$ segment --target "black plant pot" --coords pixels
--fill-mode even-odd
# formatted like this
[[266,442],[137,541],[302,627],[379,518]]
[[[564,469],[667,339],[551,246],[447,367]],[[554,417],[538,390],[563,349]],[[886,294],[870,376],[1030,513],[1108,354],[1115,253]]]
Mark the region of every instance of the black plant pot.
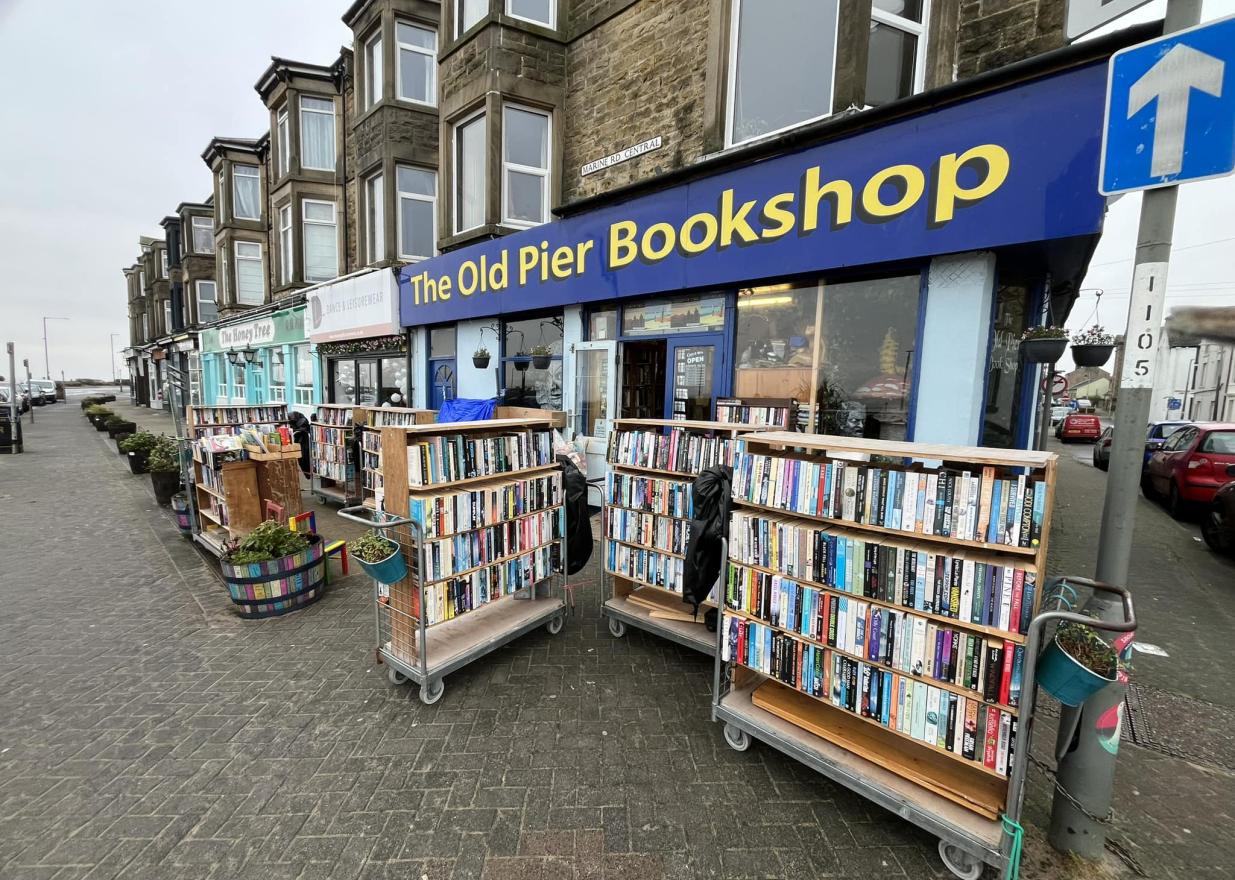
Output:
[[1026,362],[1042,364],[1050,364],[1055,363],[1061,358],[1067,347],[1069,341],[1065,338],[1039,338],[1035,339],[1022,340],[1020,349]]
[[157,502],[162,506],[170,506],[172,497],[181,489],[181,477],[179,471],[170,472],[150,472],[151,480]]
[[529,362],[525,360],[516,360],[514,363],[515,370],[519,372],[524,372],[528,370],[529,366]]
[[139,475],[148,473],[148,468],[147,463],[148,453],[144,452],[131,452],[126,455],[131,472],[135,475]]
[[137,429],[137,425],[132,422],[119,422],[106,426],[106,429],[110,437],[114,439],[119,433],[135,433]]
[[551,361],[551,356],[547,355],[534,355],[532,358],[532,366],[536,369],[541,370],[545,370],[549,368]]
[[112,434],[112,438],[114,441],[119,454],[125,454],[120,448],[120,444],[126,439],[131,436],[133,432],[127,431],[120,431]]
[[477,356],[473,355],[472,360],[474,367],[481,369],[484,369],[488,367],[490,362],[490,356]]
[[108,426],[104,418],[99,418],[94,421],[94,425],[97,431],[104,432],[108,430]]
[[1082,345],[1072,344],[1072,358],[1078,367],[1099,367],[1107,363],[1114,351],[1114,345],[1100,345],[1096,344]]

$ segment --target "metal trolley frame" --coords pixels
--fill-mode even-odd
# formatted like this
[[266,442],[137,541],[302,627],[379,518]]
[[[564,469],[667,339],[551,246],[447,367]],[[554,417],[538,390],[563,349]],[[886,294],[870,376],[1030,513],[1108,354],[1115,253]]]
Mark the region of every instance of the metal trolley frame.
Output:
[[[939,854],[946,867],[957,877],[976,880],[986,864],[1003,871],[1012,855],[1013,840],[999,820],[989,820],[952,803],[881,766],[779,718],[753,704],[751,698],[755,683],[735,687],[734,662],[721,660],[725,626],[718,626],[713,692],[712,720],[724,723],[725,741],[736,751],[746,751],[752,738],[759,740],[898,815],[939,838]],[[1125,588],[1078,577],[1064,577],[1061,581],[1120,596],[1125,620],[1112,623],[1061,610],[1043,611],[1032,619],[1027,636],[1020,719],[1015,740],[1015,754],[1009,774],[1005,815],[1014,822],[1020,822],[1032,734],[1036,696],[1035,664],[1049,626],[1070,622],[1118,633],[1135,631],[1136,621],[1130,592]],[[768,679],[743,666],[742,671],[757,684]]]
[[[419,522],[362,505],[342,508],[338,515],[383,532],[386,537],[399,545],[408,565],[408,576],[416,593],[419,615],[405,614],[383,600],[383,585],[374,579],[375,650],[379,661],[387,666],[387,674],[391,684],[401,684],[409,679],[419,685],[421,702],[430,705],[439,701],[445,691],[444,677],[520,637],[542,625],[554,636],[562,630],[566,616],[567,544],[565,537],[565,503],[558,507],[560,531],[559,571],[453,619],[430,625],[425,616],[425,582],[421,576],[423,529]],[[394,654],[390,637],[395,615],[402,616],[414,634],[415,662],[410,662]],[[561,588],[555,591],[553,582],[560,579]]]

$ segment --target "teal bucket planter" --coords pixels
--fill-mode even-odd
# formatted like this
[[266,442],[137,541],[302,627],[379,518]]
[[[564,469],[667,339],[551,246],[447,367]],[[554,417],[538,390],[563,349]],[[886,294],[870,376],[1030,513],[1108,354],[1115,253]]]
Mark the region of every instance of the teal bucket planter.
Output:
[[375,580],[383,584],[395,584],[407,577],[407,566],[400,549],[397,545],[395,550],[386,558],[377,562],[368,562],[362,559],[357,559],[364,570]]
[[1115,682],[1116,678],[1105,678],[1082,665],[1061,647],[1056,636],[1039,657],[1036,668],[1036,676],[1038,685],[1062,704],[1071,707],[1079,706],[1089,697],[1105,687]]

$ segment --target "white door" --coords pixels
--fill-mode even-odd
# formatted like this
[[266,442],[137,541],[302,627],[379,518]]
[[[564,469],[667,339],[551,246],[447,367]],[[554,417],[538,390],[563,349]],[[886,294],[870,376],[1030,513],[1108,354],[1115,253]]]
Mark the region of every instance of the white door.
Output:
[[[576,382],[575,405],[575,434],[585,450],[589,480],[604,475],[607,444],[612,422],[616,415],[617,387],[617,342],[610,340],[574,343],[573,348]],[[592,496],[589,501],[596,502],[601,500]]]

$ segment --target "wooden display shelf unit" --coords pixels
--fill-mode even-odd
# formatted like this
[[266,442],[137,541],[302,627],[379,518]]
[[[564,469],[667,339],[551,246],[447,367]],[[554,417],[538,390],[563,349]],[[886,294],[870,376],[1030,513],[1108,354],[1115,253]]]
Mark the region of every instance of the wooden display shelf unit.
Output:
[[[704,602],[698,615],[691,615],[691,605],[684,603],[680,578],[676,577],[659,586],[619,570],[610,560],[610,547],[623,546],[635,551],[655,552],[674,560],[678,566],[684,564],[689,518],[635,509],[619,503],[607,493],[602,511],[602,579],[609,580],[608,591],[602,583],[602,594],[608,594],[601,612],[609,619],[609,631],[616,637],[622,637],[629,625],[709,655],[715,654],[716,638],[704,625],[703,607],[716,607],[710,602]],[[733,439],[763,429],[758,426],[707,421],[628,418],[615,420],[611,426],[607,466],[615,474],[663,481],[678,485],[688,491],[698,472],[679,471],[615,461],[615,447],[620,433],[628,431],[649,431],[666,434],[673,431],[709,437]],[[616,514],[643,514],[681,522],[681,542],[667,548],[610,536],[610,520]]]
[[354,459],[351,448],[352,434],[367,422],[367,408],[350,404],[318,404],[310,420],[310,491],[322,501],[346,504],[359,500],[361,496],[357,474],[358,463]]
[[[1019,818],[1024,789],[1024,776],[1033,723],[1033,680],[1038,627],[1032,623],[1025,634],[1014,621],[1008,630],[924,611],[823,584],[742,560],[732,548],[728,565],[781,577],[790,582],[934,624],[1023,650],[1022,689],[1017,707],[984,700],[981,693],[925,674],[917,675],[828,645],[738,608],[721,610],[722,622],[717,635],[713,719],[724,722],[728,744],[742,751],[756,738],[939,836],[946,865],[956,872],[981,862],[1003,868],[1011,850],[999,821],[1003,814]],[[1023,547],[923,533],[803,513],[770,503],[757,505],[738,497],[735,478],[734,510],[777,519],[782,526],[849,537],[904,550],[924,551],[1021,569],[1035,576],[1035,593],[1027,619],[1033,621],[1042,605],[1057,461],[1051,453],[768,431],[745,436],[746,453],[817,462],[833,461],[915,472],[948,469],[982,477],[983,468],[992,468],[994,478],[1015,481],[1020,474],[1046,486],[1037,546]],[[975,702],[981,711],[997,710],[1011,718],[1006,775],[989,768],[980,760],[982,743],[976,744],[979,760],[972,760],[935,742],[926,742],[833,702],[835,691],[816,697],[728,658],[729,619],[750,621],[824,652],[825,688],[829,688],[833,655]]]
[[799,402],[794,398],[781,398],[731,397],[715,399],[715,410],[717,421],[728,424],[742,424],[754,426],[761,426],[766,430],[778,429],[792,432],[797,429]]
[[200,460],[194,459],[193,466],[198,522],[198,537],[203,545],[217,555],[224,553],[224,543],[244,536],[262,521],[262,505],[259,487],[258,464],[252,461],[236,461],[223,463],[214,473],[215,487],[208,485],[203,473],[209,466]]
[[384,407],[354,407],[360,432],[359,459],[356,463],[358,476],[356,489],[357,495],[365,506],[376,508],[380,507],[378,500],[382,492],[383,480],[381,473],[381,429],[385,427],[431,424],[436,421],[437,412],[431,409]]
[[[551,437],[546,436],[548,457],[513,470],[421,485],[409,479],[409,446],[432,438],[462,436],[469,441],[499,438],[514,433],[550,432],[553,419],[529,417],[455,423],[390,426],[380,428],[384,511],[405,521],[385,531],[401,545],[409,574],[397,583],[375,586],[378,655],[387,666],[392,683],[410,679],[420,685],[421,700],[436,703],[444,691],[443,677],[543,624],[554,634],[563,626],[566,611],[564,591],[566,565],[564,485],[559,477],[559,502],[508,519],[517,520],[536,514],[552,517],[559,536],[441,577],[429,578],[425,557],[429,541],[454,540],[460,535],[486,528],[490,523],[441,537],[424,538],[424,523],[413,518],[417,510],[427,509],[435,496],[498,487],[511,479],[560,476],[561,468],[553,460]],[[436,598],[445,588],[448,599],[469,588],[475,605],[447,619],[430,620],[427,591],[432,589]],[[508,577],[518,567],[514,580],[495,586],[489,575],[487,601],[479,602],[467,579],[484,569]],[[523,580],[528,565],[548,574],[533,583]],[[563,588],[555,591],[552,583],[560,578]]]

